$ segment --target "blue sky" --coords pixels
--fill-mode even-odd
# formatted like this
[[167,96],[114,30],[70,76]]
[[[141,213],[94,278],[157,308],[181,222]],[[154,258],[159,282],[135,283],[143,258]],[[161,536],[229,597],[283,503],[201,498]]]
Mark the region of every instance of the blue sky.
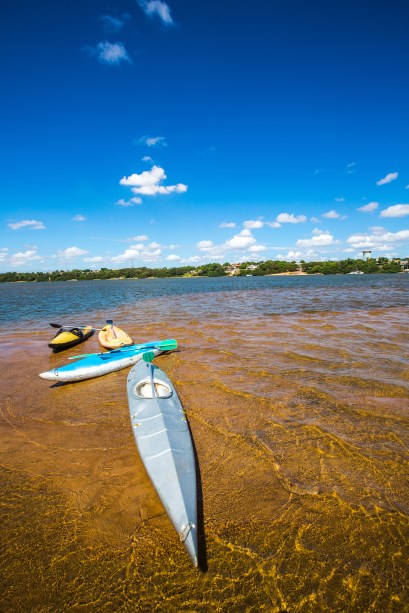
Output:
[[212,0],[73,0],[69,2],[9,0],[0,8],[1,82],[0,271],[34,271],[62,269],[138,266],[161,267],[216,262],[276,259],[315,260],[357,258],[368,248],[374,256],[409,256],[409,35],[409,5],[405,1],[373,2],[353,1],[254,0],[250,3]]

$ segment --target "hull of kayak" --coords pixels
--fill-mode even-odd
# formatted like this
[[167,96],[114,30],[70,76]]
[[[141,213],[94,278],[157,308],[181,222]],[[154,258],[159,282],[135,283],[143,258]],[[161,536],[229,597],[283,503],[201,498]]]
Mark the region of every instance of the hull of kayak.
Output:
[[[133,365],[140,359],[142,354],[148,350],[142,347],[142,348],[96,354],[88,356],[61,367],[38,374],[43,379],[54,382],[73,382],[101,376]],[[155,356],[160,354],[163,351],[155,347],[149,349],[154,352]]]
[[104,347],[110,349],[116,349],[125,346],[134,344],[132,338],[122,330],[115,326],[107,325],[99,332],[98,337],[100,344]]
[[58,352],[74,346],[86,340],[94,333],[94,329],[90,326],[80,326],[68,329],[61,328],[48,345],[54,352]]
[[175,389],[166,374],[156,366],[141,360],[130,371],[127,381],[127,389],[131,423],[136,445],[147,472],[169,517],[186,549],[194,565],[198,566],[197,521],[197,492],[195,462],[192,441],[183,409]]

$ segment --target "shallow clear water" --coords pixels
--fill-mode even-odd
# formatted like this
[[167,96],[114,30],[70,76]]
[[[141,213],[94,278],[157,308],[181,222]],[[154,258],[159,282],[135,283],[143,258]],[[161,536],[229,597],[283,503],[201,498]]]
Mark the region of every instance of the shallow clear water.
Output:
[[[409,512],[408,447],[409,371],[409,274],[381,276],[154,280],[0,285],[0,298],[9,326],[2,331],[3,383],[1,396],[0,511],[2,586],[0,610],[27,611],[81,610],[86,611],[407,611]],[[55,387],[39,379],[38,372],[66,363],[68,356],[99,349],[97,336],[59,355],[50,354],[47,344],[53,332],[47,323],[68,317],[71,323],[103,324],[110,317],[138,342],[156,338],[177,338],[179,349],[154,360],[174,382],[186,412],[196,448],[199,484],[200,553],[202,573],[193,568],[152,488],[135,449],[129,421],[125,370],[92,380]]]

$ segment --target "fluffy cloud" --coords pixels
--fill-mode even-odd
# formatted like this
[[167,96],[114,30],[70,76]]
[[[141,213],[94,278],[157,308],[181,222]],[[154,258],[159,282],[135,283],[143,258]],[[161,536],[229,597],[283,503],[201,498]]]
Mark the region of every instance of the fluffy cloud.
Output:
[[167,26],[171,26],[174,24],[170,9],[166,3],[161,0],[138,0],[139,5],[147,16],[151,18],[159,18],[162,23]]
[[341,216],[338,212],[334,210],[331,210],[327,212],[323,214],[322,213],[322,217],[330,219],[339,219]]
[[245,229],[259,229],[264,227],[265,226],[271,227],[272,228],[276,228],[281,227],[281,225],[278,221],[272,222],[263,221],[259,219],[260,220],[248,220],[243,223],[243,225]]
[[172,255],[168,255],[166,258],[167,261],[173,261],[178,262],[182,261],[182,258],[179,256],[175,254],[170,254]]
[[244,228],[249,229],[258,229],[262,228],[264,224],[263,223],[261,220],[248,220],[243,223]]
[[386,184],[387,184],[397,179],[398,177],[398,172],[394,172],[392,173],[388,173],[385,177],[381,179],[376,182],[376,185],[380,186]]
[[296,245],[303,248],[310,247],[314,248],[317,247],[329,246],[334,244],[334,236],[326,232],[324,233],[313,236],[311,239],[300,239],[296,241]]
[[391,244],[398,244],[409,240],[409,230],[403,230],[396,232],[373,232],[373,234],[355,234],[350,236],[346,241],[356,249],[370,249],[374,248],[384,251],[390,249]]
[[248,248],[248,251],[252,253],[254,253],[261,252],[266,250],[266,248],[265,246],[260,244],[261,245],[253,245]]
[[127,14],[124,14],[119,17],[108,15],[104,15],[100,17],[100,21],[101,21],[106,31],[115,33],[122,29],[125,23],[131,16]]
[[391,218],[403,217],[409,215],[409,204],[398,204],[387,207],[389,208],[383,209],[380,213],[380,217],[393,217]]
[[203,241],[199,241],[196,246],[199,250],[204,251],[209,250],[209,249],[214,247],[214,245],[212,241],[210,240],[201,240]]
[[371,202],[359,208],[356,210],[366,213],[375,211],[378,208],[379,204],[378,202]]
[[126,207],[133,207],[133,206],[142,204],[142,199],[139,197],[133,197],[128,200],[123,199],[119,199],[115,204],[119,206]]
[[52,257],[54,257],[61,260],[69,260],[77,258],[88,253],[88,251],[86,250],[81,249],[77,247],[73,246],[66,249],[62,251],[61,250],[57,252],[58,253]]
[[224,243],[226,249],[248,249],[256,243],[256,239],[252,236],[250,230],[244,229],[238,234],[233,236],[233,238],[229,240]]
[[124,46],[121,42],[111,43],[107,41],[99,42],[96,47],[85,47],[84,50],[89,56],[97,58],[100,63],[111,65],[118,65],[122,62],[133,64]]
[[275,220],[279,223],[292,223],[294,224],[306,222],[307,218],[303,215],[300,215],[296,216],[293,214],[284,213],[280,213]]
[[81,214],[77,214],[70,220],[72,221],[81,222],[86,221],[87,218]]
[[162,136],[153,137],[149,136],[144,136],[139,139],[139,143],[145,144],[149,147],[162,146],[166,147],[168,145],[167,144],[164,137]]
[[19,252],[12,255],[9,259],[9,263],[13,266],[21,266],[25,265],[29,262],[38,261],[42,261],[42,259],[37,253],[36,249],[32,249],[24,252]]
[[96,256],[92,257],[84,258],[83,261],[87,263],[98,263],[103,261],[104,259],[103,257],[99,256]]
[[205,240],[199,241],[196,245],[197,249],[207,254],[207,258],[218,259],[225,258],[226,252],[236,250],[252,253],[260,252],[266,250],[265,245],[258,245],[256,239],[252,236],[251,232],[248,228],[244,228],[241,232],[235,235],[230,239],[219,245],[215,245],[211,240]]
[[128,177],[124,177],[120,180],[120,184],[131,187],[133,193],[148,196],[153,196],[159,194],[169,194],[173,192],[182,193],[187,191],[188,187],[182,183],[168,186],[160,185],[161,182],[167,178],[163,168],[155,165],[148,171],[144,171],[140,174],[134,173]]
[[152,243],[147,247],[142,243],[136,243],[138,244],[132,245],[121,254],[120,255],[111,257],[111,261],[114,263],[120,263],[132,261],[136,258],[145,262],[155,262],[159,260],[162,253],[162,251],[157,243]]
[[13,223],[9,223],[7,226],[13,230],[17,230],[22,228],[26,228],[34,230],[40,230],[45,229],[45,228],[44,224],[40,221],[34,220],[21,220],[23,221]]

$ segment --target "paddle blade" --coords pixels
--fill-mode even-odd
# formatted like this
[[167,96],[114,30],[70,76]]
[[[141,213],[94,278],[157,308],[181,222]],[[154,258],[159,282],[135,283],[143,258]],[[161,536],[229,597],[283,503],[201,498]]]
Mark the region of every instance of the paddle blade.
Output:
[[49,325],[54,328],[60,328],[65,327],[61,324],[55,323],[50,323]]
[[112,326],[113,324],[113,320],[109,319],[110,320],[106,320],[106,323]]
[[143,352],[142,358],[145,362],[149,363],[152,362],[155,356],[154,352],[153,351],[149,351],[144,353]]
[[177,348],[177,341],[174,339],[168,339],[157,344],[156,346],[163,351],[168,351],[173,350]]

